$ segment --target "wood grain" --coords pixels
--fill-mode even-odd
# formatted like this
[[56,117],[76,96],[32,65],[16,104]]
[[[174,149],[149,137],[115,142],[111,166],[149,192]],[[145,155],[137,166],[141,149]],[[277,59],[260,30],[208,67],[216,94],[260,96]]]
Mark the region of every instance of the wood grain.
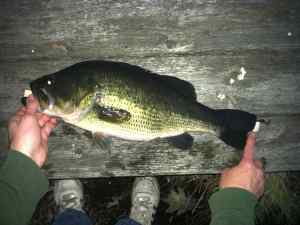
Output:
[[[234,108],[241,109],[258,114],[293,114],[300,113],[300,78],[299,74],[300,68],[300,55],[298,51],[292,52],[293,51],[279,52],[281,54],[260,52],[251,52],[247,51],[236,55],[190,56],[157,57],[143,58],[119,58],[114,60],[122,61],[142,66],[145,68],[161,74],[176,76],[191,83],[195,88],[197,95],[198,101],[211,107],[216,108]],[[21,104],[19,100],[30,81],[42,75],[56,71],[77,62],[77,60],[69,60],[63,59],[59,61],[45,60],[32,62],[28,61],[15,63],[13,62],[0,64],[0,71],[2,71],[0,78],[0,84],[3,84],[0,90],[0,107],[2,115],[2,119],[6,117],[17,108]],[[240,72],[241,67],[244,67],[247,73],[244,80],[238,81],[237,77]],[[225,99],[221,100],[218,96],[220,94],[225,94]],[[230,84],[230,79],[234,79],[236,83]]]
[[60,1],[6,0],[1,2],[0,33],[3,45],[0,51],[0,55],[5,60],[53,58],[57,59],[61,57],[81,58],[86,56],[90,58],[107,57],[139,56],[207,53],[216,51],[223,52],[244,49],[269,49],[278,50],[294,48],[299,48],[298,35],[299,37],[300,16],[298,12],[300,8],[300,1],[247,1],[241,0],[237,1],[197,0],[190,1],[174,0],[169,1],[157,0],[135,0],[103,1],[96,0],[84,1],[74,1],[70,0]]
[[[146,142],[139,142],[129,141],[113,138],[112,147],[110,151],[100,149],[98,145],[95,145],[91,139],[82,134],[83,130],[65,124],[61,124],[56,128],[49,141],[49,151],[48,160],[44,167],[44,169],[49,178],[86,177],[140,176],[159,175],[198,174],[219,173],[225,168],[229,166],[235,165],[238,161],[242,152],[236,150],[228,146],[216,137],[205,134],[198,134],[194,135],[194,144],[191,150],[184,151],[176,148],[167,141],[163,139]],[[257,135],[257,147],[256,158],[266,158],[266,171],[270,172],[285,171],[295,171],[300,170],[299,157],[300,159],[300,145],[299,141],[300,133],[299,129],[300,123],[300,115],[288,116],[269,116],[264,118],[271,121],[269,125],[262,126],[260,131]],[[5,129],[2,122],[1,135],[5,134]]]
[[[300,78],[299,74],[300,68],[300,1],[256,0],[194,0],[190,1],[136,0],[109,1],[103,0],[77,1],[67,0],[63,1],[5,0],[0,2],[0,121],[6,121],[20,105],[20,97],[30,81],[40,76],[53,72],[80,61],[95,59],[103,59],[128,62],[165,75],[171,75],[190,82],[195,88],[198,101],[214,108],[233,108],[246,110],[256,114],[260,117],[271,119],[271,124],[263,128],[258,137],[258,156],[264,156],[267,160],[267,171],[300,170],[299,162]],[[111,155],[98,149],[83,135],[65,126],[61,125],[50,139],[49,159],[44,169],[50,178],[76,177],[121,176],[179,174],[218,173],[236,158],[237,153],[216,138],[206,135],[196,135],[193,149],[189,152],[183,152],[171,146],[164,140],[157,140],[149,142],[130,142],[114,138]],[[1,137],[0,148],[7,145],[5,122],[0,122]],[[246,70],[245,79],[240,81],[237,78],[242,67]]]

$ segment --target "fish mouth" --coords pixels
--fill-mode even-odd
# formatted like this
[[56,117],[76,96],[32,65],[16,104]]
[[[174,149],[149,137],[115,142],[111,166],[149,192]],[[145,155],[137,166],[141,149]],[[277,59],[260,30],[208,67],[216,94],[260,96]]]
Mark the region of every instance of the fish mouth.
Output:
[[55,100],[53,96],[44,88],[37,88],[35,84],[33,83],[31,83],[31,90],[34,97],[36,97],[39,102],[40,106],[40,111],[48,110],[52,110],[55,103]]
[[51,94],[44,88],[42,88],[41,91],[42,95],[48,99],[48,109],[51,110],[52,110],[55,103],[55,101]]

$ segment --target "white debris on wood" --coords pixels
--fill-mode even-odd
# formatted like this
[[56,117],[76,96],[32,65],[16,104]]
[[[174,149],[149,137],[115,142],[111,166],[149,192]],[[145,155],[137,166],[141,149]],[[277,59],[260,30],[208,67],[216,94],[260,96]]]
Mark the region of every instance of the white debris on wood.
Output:
[[193,47],[193,45],[189,44],[187,45],[185,45],[181,46],[177,45],[173,47],[168,49],[170,52],[178,53],[179,52],[185,52],[191,50]]
[[230,78],[229,83],[232,85],[235,81],[233,78]]
[[32,94],[32,91],[28,89],[25,89],[24,92],[24,97],[27,97]]
[[222,101],[225,99],[226,95],[221,93],[220,92],[217,96],[218,99]]
[[260,122],[256,122],[254,129],[251,131],[255,132],[258,132],[260,128]]
[[244,80],[245,78],[245,76],[247,73],[244,67],[241,67],[240,72],[237,76],[237,79],[240,80]]
[[292,36],[292,32],[288,32],[288,36]]

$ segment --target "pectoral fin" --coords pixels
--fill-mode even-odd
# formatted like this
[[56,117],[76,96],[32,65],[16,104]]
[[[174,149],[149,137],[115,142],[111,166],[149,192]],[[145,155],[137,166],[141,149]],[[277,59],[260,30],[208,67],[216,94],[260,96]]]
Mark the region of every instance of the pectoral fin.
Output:
[[130,113],[127,111],[122,109],[118,109],[113,107],[108,107],[97,105],[96,106],[95,104],[94,109],[99,119],[104,120],[108,122],[117,123],[122,123],[129,120],[131,117]]

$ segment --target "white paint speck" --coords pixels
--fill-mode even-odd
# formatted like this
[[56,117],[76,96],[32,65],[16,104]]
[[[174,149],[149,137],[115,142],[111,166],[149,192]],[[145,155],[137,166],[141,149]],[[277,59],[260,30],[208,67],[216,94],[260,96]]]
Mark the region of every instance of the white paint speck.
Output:
[[244,67],[241,67],[240,72],[237,76],[237,79],[240,80],[244,80],[245,78],[245,76],[247,73]]
[[233,78],[230,78],[229,83],[232,85],[235,81]]
[[288,36],[292,36],[292,32],[288,32]]
[[218,99],[222,101],[226,98],[226,95],[221,93],[220,92],[217,96]]
[[251,131],[255,132],[258,132],[260,128],[260,122],[256,122],[254,129]]
[[30,51],[33,53],[35,53],[35,50],[33,49]]
[[51,85],[52,83],[49,79],[47,82],[48,85]]

